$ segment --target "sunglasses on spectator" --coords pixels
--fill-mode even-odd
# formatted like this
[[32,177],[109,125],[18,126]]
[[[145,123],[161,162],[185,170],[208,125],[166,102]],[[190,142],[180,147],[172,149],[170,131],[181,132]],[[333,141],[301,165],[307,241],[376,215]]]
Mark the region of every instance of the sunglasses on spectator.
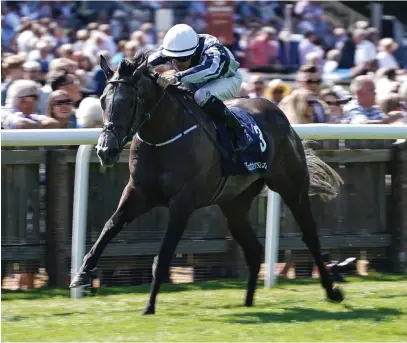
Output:
[[316,101],[318,100],[312,99],[307,99],[307,103],[308,105],[312,105],[318,102]]
[[283,93],[283,90],[281,89],[275,89],[274,88],[273,93],[280,93],[278,94]]
[[72,105],[73,103],[71,99],[60,99],[62,100],[57,100],[53,102],[53,105],[59,106],[66,105]]
[[313,84],[319,84],[321,83],[321,79],[309,79],[305,81],[306,83]]
[[327,104],[331,106],[339,106],[341,104],[339,100],[335,101],[326,101]]
[[18,97],[21,98],[34,98],[32,99],[36,100],[38,99],[38,95],[34,94],[30,95],[29,95]]

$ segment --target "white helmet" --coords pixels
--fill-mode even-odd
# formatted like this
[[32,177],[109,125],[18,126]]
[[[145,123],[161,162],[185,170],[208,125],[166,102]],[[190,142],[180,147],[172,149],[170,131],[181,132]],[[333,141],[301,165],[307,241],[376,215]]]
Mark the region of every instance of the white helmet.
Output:
[[198,36],[194,30],[189,26],[185,24],[177,24],[170,29],[166,34],[163,40],[163,48],[162,52],[164,56],[171,57],[182,57],[189,56],[193,54],[197,48],[198,44]]

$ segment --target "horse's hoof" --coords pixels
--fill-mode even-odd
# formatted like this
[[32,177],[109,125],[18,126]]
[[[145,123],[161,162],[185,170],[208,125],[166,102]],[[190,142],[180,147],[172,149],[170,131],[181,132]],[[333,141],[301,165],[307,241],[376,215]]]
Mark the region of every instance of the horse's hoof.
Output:
[[149,305],[147,305],[144,310],[143,309],[142,315],[151,315],[155,314],[155,308]]
[[253,307],[254,306],[253,301],[245,301],[245,302],[244,306],[247,307]]
[[87,287],[91,286],[91,277],[88,273],[84,272],[81,272],[76,274],[71,282],[71,283],[69,287],[72,288],[83,287]]
[[333,288],[331,292],[329,292],[328,297],[332,302],[340,303],[341,302],[344,300],[344,296],[342,292],[339,288]]

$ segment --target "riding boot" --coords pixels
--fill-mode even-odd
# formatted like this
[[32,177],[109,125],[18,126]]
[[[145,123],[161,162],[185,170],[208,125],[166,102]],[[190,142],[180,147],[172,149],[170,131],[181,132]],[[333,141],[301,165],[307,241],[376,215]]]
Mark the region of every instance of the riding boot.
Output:
[[219,119],[229,128],[233,131],[235,136],[234,153],[239,152],[246,150],[248,146],[253,142],[252,138],[247,134],[243,125],[239,121],[233,113],[227,108],[223,102],[214,96],[211,96],[202,108],[207,112],[210,117]]

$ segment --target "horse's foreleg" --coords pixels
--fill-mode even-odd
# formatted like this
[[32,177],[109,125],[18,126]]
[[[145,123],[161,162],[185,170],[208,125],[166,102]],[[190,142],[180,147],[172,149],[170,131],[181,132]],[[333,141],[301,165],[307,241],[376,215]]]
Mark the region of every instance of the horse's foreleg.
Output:
[[170,262],[178,244],[187,225],[188,220],[190,216],[195,209],[193,206],[191,201],[186,197],[179,197],[171,203],[169,210],[169,221],[167,229],[163,238],[159,252],[154,261],[153,268],[153,278],[149,300],[142,314],[155,314],[155,304],[157,295],[161,284],[169,273]]
[[151,208],[142,189],[136,188],[131,184],[129,183],[125,188],[123,192],[117,209],[106,223],[99,237],[89,252],[84,258],[82,266],[73,279],[70,286],[70,288],[90,285],[90,273],[96,266],[99,259],[108,243],[120,232],[125,224],[130,222],[143,213],[147,212]]

